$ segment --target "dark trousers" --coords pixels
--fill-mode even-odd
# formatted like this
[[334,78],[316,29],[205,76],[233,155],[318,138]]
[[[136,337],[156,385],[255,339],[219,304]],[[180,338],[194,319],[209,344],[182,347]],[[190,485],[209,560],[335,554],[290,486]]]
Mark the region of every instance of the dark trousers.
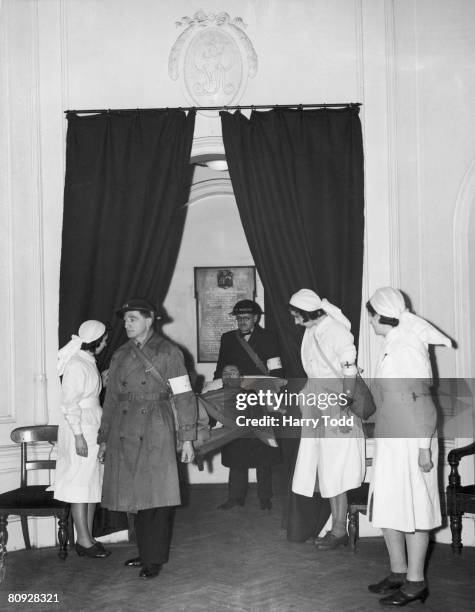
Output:
[[[244,500],[247,494],[248,482],[248,468],[235,467],[231,467],[229,473],[228,496],[230,500]],[[257,488],[258,498],[261,500],[269,500],[272,496],[272,470],[271,466],[256,466]]]
[[144,565],[157,564],[163,564],[168,562],[174,512],[174,507],[158,507],[138,511],[135,520],[135,530],[140,559]]

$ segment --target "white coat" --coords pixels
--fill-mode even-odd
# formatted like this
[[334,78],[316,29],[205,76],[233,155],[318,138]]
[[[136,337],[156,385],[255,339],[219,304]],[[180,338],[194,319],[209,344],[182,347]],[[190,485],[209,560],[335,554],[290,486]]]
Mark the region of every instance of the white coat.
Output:
[[[98,503],[101,499],[103,468],[97,458],[99,448],[97,444],[97,435],[101,419],[102,411],[99,401],[99,396],[101,389],[101,380],[96,365],[94,356],[87,352],[81,350],[70,359],[65,368],[62,381],[61,406],[64,417],[58,428],[58,448],[55,477],[54,495],[56,499],[72,503]],[[84,434],[88,447],[88,457],[77,456],[75,446],[75,434]]]
[[[364,478],[365,470],[365,449],[364,438],[359,419],[354,416],[354,425],[350,432],[344,433],[338,428],[320,427],[316,429],[302,427],[302,432],[292,485],[293,492],[310,497],[314,494],[318,473],[318,487],[322,496],[328,498],[360,486]],[[306,329],[301,346],[301,358],[308,380],[302,392],[307,398],[322,393],[339,393],[343,391],[342,378],[337,376],[337,372],[342,372],[342,363],[355,363],[356,353],[353,336],[345,326],[331,317],[327,316],[315,325]],[[323,414],[340,416],[339,406],[322,410],[306,403],[300,406],[303,418],[321,418]],[[331,365],[326,362],[317,347],[316,342]]]
[[[385,336],[375,375],[375,398],[377,406],[375,434],[375,451],[368,503],[369,515],[373,526],[408,532],[433,529],[441,524],[440,504],[437,478],[438,442],[435,434],[436,420],[436,411],[429,393],[431,369],[427,347],[416,335],[395,327]],[[434,467],[427,473],[421,471],[418,462],[419,448],[430,448]]]

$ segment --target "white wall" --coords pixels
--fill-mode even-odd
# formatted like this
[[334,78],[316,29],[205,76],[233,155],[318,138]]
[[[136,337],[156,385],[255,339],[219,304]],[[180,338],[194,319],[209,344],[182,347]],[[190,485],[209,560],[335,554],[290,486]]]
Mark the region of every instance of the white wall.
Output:
[[[473,129],[474,116],[468,100],[475,90],[475,72],[473,68],[475,3],[463,0],[448,3],[420,0],[412,2],[396,1],[394,10],[395,34],[395,90],[396,112],[394,121],[396,180],[395,187],[398,223],[395,228],[395,258],[398,263],[400,284],[412,298],[414,308],[455,339],[458,350],[436,349],[440,377],[473,377],[472,346],[475,342],[473,293],[469,292],[473,286],[474,252],[469,239],[471,212],[475,199],[475,141]],[[454,446],[461,446],[473,440],[475,427],[473,409],[458,417],[457,438],[445,442],[445,454]],[[463,482],[474,482],[474,461],[471,457],[462,460],[460,471]],[[475,544],[474,521],[464,517],[463,544]],[[448,533],[439,533],[439,539],[446,541]],[[444,478],[446,484],[449,471],[445,463]]]
[[[475,155],[475,120],[471,107],[475,92],[475,77],[473,69],[475,6],[471,0],[232,0],[210,0],[205,4],[179,0],[173,3],[150,0],[3,0],[0,4],[0,252],[0,384],[3,390],[0,406],[0,486],[5,490],[17,479],[15,451],[9,440],[9,431],[18,424],[59,420],[59,386],[55,370],[57,343],[58,296],[66,122],[62,114],[65,109],[173,106],[186,105],[179,82],[168,78],[168,54],[180,31],[174,21],[201,9],[243,17],[260,61],[257,76],[250,80],[241,103],[268,104],[360,101],[364,134],[366,189],[366,260],[363,292],[365,297],[379,285],[396,284],[411,294],[415,308],[461,342],[459,353],[445,349],[437,352],[441,375],[471,375],[471,350],[465,350],[473,341],[470,313],[467,207],[472,203],[470,171]],[[219,146],[220,125],[216,119],[202,116],[197,119],[196,144],[205,149]],[[364,316],[360,351],[366,371],[370,372],[378,349]],[[212,198],[191,207],[187,234],[207,211],[222,211]],[[176,323],[169,330],[179,339],[192,330],[194,317],[177,308]],[[179,264],[187,275],[186,265],[206,265],[205,260],[183,252]],[[189,296],[189,286],[178,288],[176,277],[171,288]],[[172,290],[166,304],[173,308]],[[210,215],[206,223],[216,223]]]

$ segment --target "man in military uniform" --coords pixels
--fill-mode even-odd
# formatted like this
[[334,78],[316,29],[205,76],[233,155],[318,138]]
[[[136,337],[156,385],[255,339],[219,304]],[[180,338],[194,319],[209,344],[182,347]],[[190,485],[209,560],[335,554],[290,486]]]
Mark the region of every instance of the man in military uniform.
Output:
[[[277,339],[274,335],[260,326],[259,321],[262,311],[259,305],[251,300],[243,300],[236,303],[231,314],[236,317],[238,329],[222,334],[217,365],[214,378],[220,378],[226,365],[234,364],[239,370],[242,376],[282,376],[282,370]],[[237,505],[244,506],[248,483],[248,468],[256,467],[258,495],[261,509],[272,509],[272,466],[280,461],[280,453],[278,449],[264,444],[260,439],[248,437],[235,440],[222,448],[222,465],[229,467],[228,500],[218,507],[224,511]]]
[[129,340],[114,353],[110,366],[108,383],[98,441],[100,445],[99,458],[105,462],[102,505],[111,510],[136,513],[135,526],[139,557],[124,562],[128,566],[141,566],[140,578],[151,578],[157,576],[162,564],[168,562],[173,507],[180,504],[180,497],[176,450],[175,420],[177,425],[178,437],[182,444],[181,461],[192,462],[194,454],[192,440],[196,439],[196,399],[191,387],[181,351],[177,346],[154,330],[153,325],[156,315],[155,307],[147,300],[135,298],[124,304],[117,314],[122,317]]

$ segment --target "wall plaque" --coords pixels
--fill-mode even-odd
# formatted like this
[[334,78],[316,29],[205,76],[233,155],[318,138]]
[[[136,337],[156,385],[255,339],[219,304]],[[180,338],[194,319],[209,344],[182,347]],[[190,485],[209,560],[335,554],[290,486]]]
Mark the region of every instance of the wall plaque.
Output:
[[224,266],[220,267],[195,267],[194,271],[197,327],[197,362],[216,362],[218,358],[221,335],[226,332],[236,328],[235,317],[229,314],[237,301],[244,299],[255,299],[256,289],[256,272],[254,266]]

